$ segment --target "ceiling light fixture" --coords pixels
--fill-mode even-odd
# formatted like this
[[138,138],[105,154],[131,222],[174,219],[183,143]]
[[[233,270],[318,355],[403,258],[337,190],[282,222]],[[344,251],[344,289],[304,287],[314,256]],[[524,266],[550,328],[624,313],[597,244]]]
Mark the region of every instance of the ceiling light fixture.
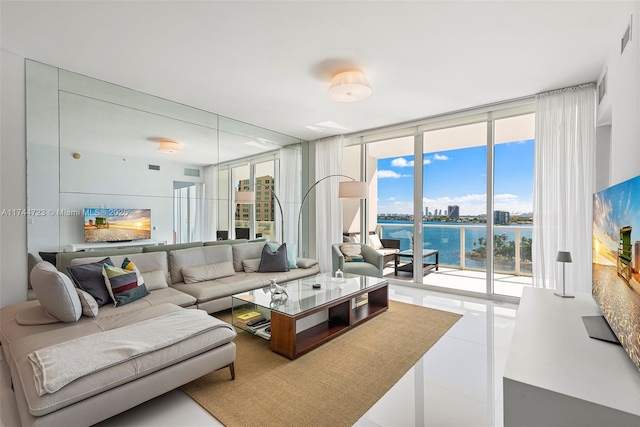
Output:
[[182,146],[179,142],[170,140],[163,140],[159,142],[159,144],[158,151],[169,154],[174,154],[183,152],[182,151]]
[[357,102],[368,98],[372,92],[366,77],[363,72],[355,70],[357,71],[349,71],[341,72],[334,76],[329,87],[328,94],[331,99],[341,102]]

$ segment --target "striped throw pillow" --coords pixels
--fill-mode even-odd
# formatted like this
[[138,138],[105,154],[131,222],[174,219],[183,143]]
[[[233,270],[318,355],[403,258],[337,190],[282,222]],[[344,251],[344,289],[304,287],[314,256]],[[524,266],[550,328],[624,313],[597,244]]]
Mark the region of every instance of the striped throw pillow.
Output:
[[105,263],[103,266],[103,274],[106,286],[109,293],[114,302],[114,306],[121,306],[132,302],[149,294],[144,284],[139,284],[135,272],[112,266]]
[[126,256],[122,264],[121,268],[130,272],[135,272],[137,277],[138,285],[139,286],[143,284],[144,284],[144,279],[139,270],[133,261],[132,261],[127,257]]

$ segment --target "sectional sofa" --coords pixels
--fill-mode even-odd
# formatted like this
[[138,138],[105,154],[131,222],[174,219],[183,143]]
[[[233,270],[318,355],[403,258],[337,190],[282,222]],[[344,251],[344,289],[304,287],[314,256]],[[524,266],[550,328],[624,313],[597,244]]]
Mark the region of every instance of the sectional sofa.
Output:
[[[215,370],[229,367],[234,378],[235,332],[231,326],[207,314],[228,308],[233,294],[266,286],[274,276],[281,282],[319,274],[316,260],[297,258],[289,260],[290,268],[276,272],[260,272],[261,254],[266,242],[239,241],[201,242],[187,244],[88,252],[58,253],[55,266],[31,255],[30,294],[40,298],[7,306],[0,310],[0,341],[9,369],[22,425],[92,425]],[[76,287],[65,273],[102,264],[106,257],[115,266],[123,265],[125,259],[133,262],[148,294],[125,305],[115,306],[111,302],[101,306],[86,292]],[[123,339],[137,334],[150,338],[134,340],[132,352],[116,363],[109,363],[110,355]],[[68,369],[68,364],[85,373],[69,381],[57,390],[50,385],[65,375],[57,373]],[[197,325],[200,329],[184,332],[179,321],[193,329]],[[44,360],[42,372],[36,369],[35,361]],[[85,362],[96,359],[95,366],[81,367]],[[50,378],[45,387],[43,377]],[[137,344],[147,348],[139,351]],[[106,345],[108,352],[99,351]]]

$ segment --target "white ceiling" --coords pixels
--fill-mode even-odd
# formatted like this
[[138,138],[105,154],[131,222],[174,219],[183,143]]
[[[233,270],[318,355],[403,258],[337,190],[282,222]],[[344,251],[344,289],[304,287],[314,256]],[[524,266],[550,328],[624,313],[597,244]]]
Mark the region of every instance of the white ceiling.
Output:
[[[369,129],[597,80],[610,53],[629,23],[628,6],[616,1],[506,1],[320,2],[302,1],[279,2],[177,1],[107,2],[89,1],[1,1],[1,48],[11,53],[308,140]],[[340,69],[360,67],[368,76],[374,95],[361,103],[343,104],[329,100],[326,94],[331,76]],[[347,129],[318,126],[318,123],[335,122]],[[321,133],[306,126],[325,129]]]

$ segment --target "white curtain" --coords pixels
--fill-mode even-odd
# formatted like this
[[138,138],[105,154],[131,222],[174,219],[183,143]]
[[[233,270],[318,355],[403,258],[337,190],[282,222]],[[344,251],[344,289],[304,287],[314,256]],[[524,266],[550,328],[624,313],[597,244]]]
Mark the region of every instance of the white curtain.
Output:
[[217,209],[215,205],[215,199],[217,168],[214,164],[204,168],[204,187],[201,183],[197,185],[196,204],[196,211],[194,233],[194,241],[207,241],[216,240],[216,222]]
[[562,290],[562,264],[556,261],[557,251],[569,251],[572,256],[572,264],[566,264],[566,291],[591,292],[591,276],[592,196],[595,189],[595,122],[596,104],[595,85],[589,84],[536,95],[535,154],[534,181],[533,270],[533,285],[537,287]]
[[[331,244],[342,242],[342,224],[341,201],[339,197],[339,177],[325,180],[315,188],[316,196],[316,254],[321,272],[332,272]],[[316,156],[315,161],[316,181],[333,174],[342,174],[343,146],[343,136],[316,141]]]
[[[277,193],[282,205],[284,220],[284,230],[282,230],[282,241],[287,243],[287,247],[293,245],[297,245],[297,221],[301,197],[301,184],[302,168],[301,145],[291,145],[285,147],[280,150],[280,177],[278,185]],[[297,253],[297,246],[293,252]]]

